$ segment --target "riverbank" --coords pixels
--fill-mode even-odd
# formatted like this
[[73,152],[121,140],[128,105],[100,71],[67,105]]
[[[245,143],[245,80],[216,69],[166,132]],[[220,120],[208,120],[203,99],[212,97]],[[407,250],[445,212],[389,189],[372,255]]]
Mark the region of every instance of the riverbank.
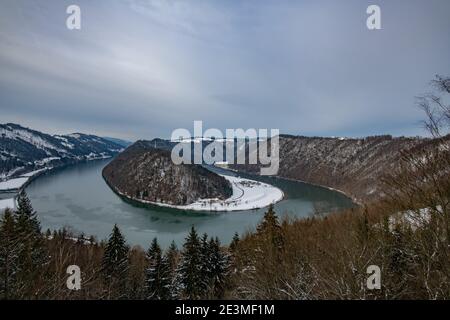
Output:
[[278,175],[268,176],[261,176],[257,174],[244,171],[240,171],[233,168],[227,167],[226,168],[219,166],[215,165],[212,167],[220,170],[233,172],[235,174],[244,174],[251,177],[267,177],[273,179],[288,180],[286,181],[298,182],[318,187],[335,192],[342,194],[344,196],[353,202],[356,206],[362,206],[363,202],[362,200],[357,198],[353,195],[346,192],[342,190],[324,185],[310,182],[302,180],[290,178]]
[[[285,177],[283,176],[275,175],[273,176],[266,176],[274,179],[278,179],[296,182],[300,182],[306,184],[318,187],[325,189],[342,194],[344,196],[350,200],[355,204],[358,206],[362,206],[363,202],[363,201],[357,198],[353,195],[346,192],[342,190],[327,186],[302,180]],[[225,168],[213,166],[222,170],[229,171],[230,171],[236,174],[237,174],[241,173],[249,176],[262,177],[256,174],[244,171],[240,171],[233,168]]]
[[2,210],[9,208],[14,209],[15,207],[15,199],[13,198],[10,198],[6,199],[0,199],[0,214]]
[[[131,245],[140,245],[146,248],[155,236],[164,248],[168,248],[173,240],[181,247],[193,224],[201,233],[207,233],[218,237],[223,244],[229,244],[235,232],[243,234],[250,230],[255,230],[268,208],[252,210],[224,212],[181,210],[149,204],[143,204],[120,195],[107,185],[101,174],[102,170],[109,160],[82,162],[75,166],[69,166],[52,170],[34,180],[25,189],[41,221],[42,229],[58,230],[66,226],[76,234],[94,235],[99,240],[108,238],[114,224],[119,225]],[[241,175],[241,177],[266,183],[281,189],[284,194],[283,200],[276,203],[275,209],[281,221],[285,217],[302,219],[311,215],[319,204],[321,210],[328,212],[336,211],[340,208],[352,207],[351,202],[340,194],[326,189],[283,179],[266,179]],[[231,172],[221,172],[227,175],[235,175]]]
[[6,208],[15,209],[16,205],[16,198],[19,193],[30,183],[39,176],[52,168],[42,168],[21,175],[15,178],[0,182],[0,194],[3,198],[0,201],[0,212]]
[[9,179],[5,181],[0,181],[0,212],[7,208],[15,209],[16,205],[16,198],[19,193],[26,188],[29,184],[40,176],[49,172],[53,170],[63,168],[67,166],[76,165],[82,162],[87,162],[99,160],[104,160],[112,157],[104,156],[103,157],[99,157],[87,159],[67,164],[56,166],[45,167],[32,171],[25,173],[13,178]]
[[290,178],[279,176],[273,176],[273,178],[280,179],[282,179],[295,182],[299,182],[307,184],[325,189],[342,194],[344,196],[350,200],[355,204],[358,206],[362,206],[363,205],[363,201],[348,193],[342,190],[327,186],[302,180]]
[[215,199],[201,199],[189,205],[173,205],[165,203],[155,202],[138,199],[122,192],[110,186],[114,191],[121,196],[135,202],[169,208],[192,211],[205,211],[222,212],[237,211],[254,210],[266,207],[281,201],[284,197],[283,191],[269,184],[253,180],[220,174],[222,176],[229,181],[233,189],[233,195],[229,198],[225,200]]

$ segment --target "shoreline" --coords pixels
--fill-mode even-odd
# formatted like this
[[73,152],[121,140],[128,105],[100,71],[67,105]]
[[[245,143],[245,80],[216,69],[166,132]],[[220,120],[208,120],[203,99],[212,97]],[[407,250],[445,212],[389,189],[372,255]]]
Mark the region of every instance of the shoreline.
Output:
[[297,179],[290,178],[278,176],[272,176],[275,178],[289,180],[287,181],[299,182],[310,185],[323,188],[328,190],[337,192],[343,195],[354,203],[359,206],[362,206],[363,204],[360,200],[342,190],[324,185],[319,184]]
[[[296,182],[300,182],[305,184],[323,188],[328,190],[337,192],[343,195],[349,199],[354,203],[359,206],[363,206],[363,202],[358,199],[352,195],[347,193],[346,192],[339,189],[316,183],[314,183],[298,179],[290,178],[277,175],[272,175],[274,176],[264,176],[267,177]],[[228,168],[226,169],[219,167],[219,168],[223,170],[227,170],[231,171],[235,173],[243,173],[250,176],[254,176],[259,177],[260,175],[244,171],[240,171],[235,169]]]
[[[253,210],[267,207],[270,203],[262,206],[261,205],[253,207],[217,209],[209,207],[207,208],[192,208],[192,204],[181,206],[136,199],[125,194],[117,190],[106,181],[102,175],[104,181],[110,188],[116,194],[127,201],[138,205],[151,206],[162,208],[173,209],[182,211],[199,212],[233,212]],[[86,162],[110,159],[111,157],[103,157],[105,158],[84,159],[84,160],[52,167],[47,167],[36,170],[36,174],[29,176],[27,181],[22,184],[19,189],[0,190],[0,194],[10,194],[14,196],[12,197],[1,198],[0,201],[14,200],[14,204],[16,207],[16,199],[19,193],[23,190],[36,179],[43,175],[65,167],[71,166]],[[356,206],[361,206],[362,203],[359,200],[343,191],[329,186],[309,182],[302,180],[284,177],[276,175],[277,176],[268,176],[271,178],[296,182],[300,182],[305,184],[323,188],[327,190],[337,192],[343,195],[353,202]],[[255,180],[252,180],[251,177],[260,177],[259,175],[233,169],[219,167],[219,169],[237,174],[241,173],[250,177],[250,178],[240,178],[238,179],[255,181],[269,186],[280,191],[282,195],[273,202],[273,204],[277,203],[285,199],[285,195],[282,190],[272,185]],[[19,177],[27,175],[34,171],[23,174]],[[0,207],[0,211],[6,209],[6,207]],[[226,201],[232,198],[233,196],[228,199],[219,201]],[[220,174],[221,176],[230,177],[226,175]],[[207,201],[212,199],[203,199]]]
[[[242,191],[239,195],[234,192],[232,196],[225,200],[213,199],[201,199],[191,204],[185,205],[174,205],[166,203],[162,203],[139,199],[130,196],[122,192],[109,184],[107,180],[103,177],[104,181],[111,189],[115,193],[126,201],[146,206],[154,206],[162,208],[173,209],[182,211],[197,212],[211,212],[215,213],[226,212],[233,212],[255,210],[267,207],[271,204],[277,203],[281,201],[285,198],[284,192],[280,189],[272,185],[249,179],[224,175],[220,174],[232,183],[233,191],[238,188]],[[251,189],[256,188],[260,191],[263,189],[270,191],[270,194],[262,193],[265,197],[261,199],[259,192],[254,196],[253,201],[261,201],[258,203],[253,202],[247,203],[253,198],[248,198]],[[251,188],[243,186],[242,183],[247,184],[254,184]],[[245,196],[247,191],[247,199]],[[260,200],[266,200],[263,202]]]
[[[13,209],[9,206],[0,206],[0,213],[7,208],[15,210],[17,206],[17,198],[19,194],[23,191],[35,180],[41,176],[47,174],[56,170],[71,166],[74,166],[84,162],[85,163],[93,161],[104,160],[112,158],[112,156],[107,157],[97,158],[78,160],[80,161],[73,162],[55,166],[45,167],[28,172],[14,178],[2,182],[7,182],[15,179],[28,178],[17,188],[5,189],[1,189],[0,192],[1,195],[7,195],[9,194],[13,196],[11,197],[0,198],[0,202],[11,204],[11,200],[14,205]],[[35,173],[31,175],[31,173]]]

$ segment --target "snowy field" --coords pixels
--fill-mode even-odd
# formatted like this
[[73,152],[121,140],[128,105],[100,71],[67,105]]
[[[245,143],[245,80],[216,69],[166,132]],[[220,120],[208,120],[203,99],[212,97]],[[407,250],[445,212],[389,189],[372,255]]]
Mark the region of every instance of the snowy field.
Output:
[[257,181],[236,177],[221,175],[229,181],[232,185],[233,191],[233,195],[229,198],[225,200],[215,199],[201,199],[194,203],[188,205],[180,206],[141,200],[137,200],[139,202],[185,210],[204,211],[239,211],[255,209],[266,207],[273,203],[281,201],[284,195],[282,191],[274,186]]
[[225,178],[232,184],[233,191],[233,195],[229,198],[225,200],[211,199],[200,200],[192,204],[183,207],[183,209],[203,211],[238,211],[256,209],[266,207],[283,199],[283,192],[279,189],[271,185],[257,181],[230,176],[222,175]]
[[6,181],[0,181],[0,192],[3,191],[14,191],[18,190],[32,177],[38,174],[43,171],[47,171],[47,168],[43,168],[41,169],[26,173],[16,178],[10,179]]
[[29,177],[18,177],[20,178],[16,178],[1,182],[0,183],[0,191],[4,191],[15,190],[19,189],[21,187],[28,181]]
[[0,199],[0,213],[2,213],[4,209],[9,208],[14,209],[15,205],[15,203],[14,199]]
[[47,170],[47,168],[43,168],[41,169],[29,172],[20,176],[21,177],[31,177],[39,173]]
[[[16,178],[5,181],[0,181],[0,192],[11,192],[9,191],[17,192],[21,187],[27,183],[30,178],[38,174],[43,171],[48,170],[46,168],[41,169],[26,173]],[[8,199],[0,199],[0,213],[8,207],[14,209],[15,207],[15,201],[13,197]]]

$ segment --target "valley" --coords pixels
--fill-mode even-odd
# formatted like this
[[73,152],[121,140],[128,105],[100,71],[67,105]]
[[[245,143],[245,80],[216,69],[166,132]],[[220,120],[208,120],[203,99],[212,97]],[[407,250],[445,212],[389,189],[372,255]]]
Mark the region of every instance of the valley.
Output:
[[[34,161],[27,171],[20,167],[13,167],[9,172],[10,179],[0,182],[3,192],[0,198],[0,209],[13,206],[17,189],[26,188],[46,228],[57,229],[68,225],[75,230],[102,238],[106,237],[113,223],[121,220],[126,235],[134,243],[144,244],[155,234],[165,246],[173,240],[181,242],[190,224],[195,224],[202,231],[218,235],[225,243],[231,240],[232,234],[254,227],[269,204],[275,203],[275,207],[281,216],[308,216],[318,211],[327,213],[355,205],[344,193],[351,196],[355,201],[379,196],[380,179],[401,157],[403,151],[425,148],[448,142],[448,137],[440,141],[424,138],[394,138],[389,136],[371,137],[359,139],[280,136],[280,170],[277,177],[258,176],[258,165],[229,165],[227,170],[214,166],[196,165],[176,166],[171,163],[169,154],[175,143],[162,139],[147,141],[141,140],[130,146],[124,152],[121,146],[109,143],[95,136],[72,136],[85,141],[86,145],[71,153],[59,151],[55,154],[50,144],[40,141],[37,137],[46,137],[51,141],[45,134],[35,133],[35,137],[28,137],[29,148],[35,148]],[[19,152],[24,133],[16,133],[17,151],[3,140],[2,154]],[[43,161],[51,155],[58,156],[68,162]],[[206,147],[212,140],[201,139],[201,143]],[[217,218],[223,222],[215,226]],[[346,192],[340,194],[332,188]],[[39,157],[40,150],[46,154]],[[78,158],[72,154],[81,154]]]
[[112,189],[121,196],[140,203],[156,205],[184,210],[203,211],[238,211],[262,208],[279,201],[283,198],[283,191],[268,184],[241,178],[237,176],[233,177],[226,174],[218,174],[200,165],[174,165],[171,160],[169,150],[155,148],[156,144],[149,141],[139,141],[128,148],[105,167],[102,173],[105,180]]
[[[108,158],[115,155],[124,149],[123,145],[113,141],[93,135],[89,135],[80,133],[76,133],[65,135],[51,135],[31,129],[23,127],[17,124],[9,123],[5,124],[0,124],[0,182],[24,175],[42,169],[46,169],[76,163],[82,161]],[[17,180],[11,187],[20,187]]]

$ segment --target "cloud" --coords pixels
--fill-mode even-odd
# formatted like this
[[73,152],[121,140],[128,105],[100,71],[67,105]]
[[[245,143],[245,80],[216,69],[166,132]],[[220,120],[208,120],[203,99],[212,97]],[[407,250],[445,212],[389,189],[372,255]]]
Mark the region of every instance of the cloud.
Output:
[[229,128],[279,128],[283,133],[325,135],[362,135],[379,133],[410,134],[421,133],[417,123],[422,115],[413,105],[415,95],[427,90],[427,82],[437,73],[449,74],[450,43],[445,41],[450,22],[446,15],[450,8],[449,1],[379,1],[382,11],[382,31],[368,31],[365,25],[367,1],[232,1],[130,0],[122,2],[78,0],[82,13],[82,30],[70,32],[65,26],[65,9],[69,1],[18,1],[1,3],[0,22],[0,108],[3,122],[12,120],[46,131],[62,131],[80,128],[88,132],[113,134],[119,137],[135,138],[168,137],[173,129],[180,127],[192,128],[192,120],[203,120],[206,127]]

